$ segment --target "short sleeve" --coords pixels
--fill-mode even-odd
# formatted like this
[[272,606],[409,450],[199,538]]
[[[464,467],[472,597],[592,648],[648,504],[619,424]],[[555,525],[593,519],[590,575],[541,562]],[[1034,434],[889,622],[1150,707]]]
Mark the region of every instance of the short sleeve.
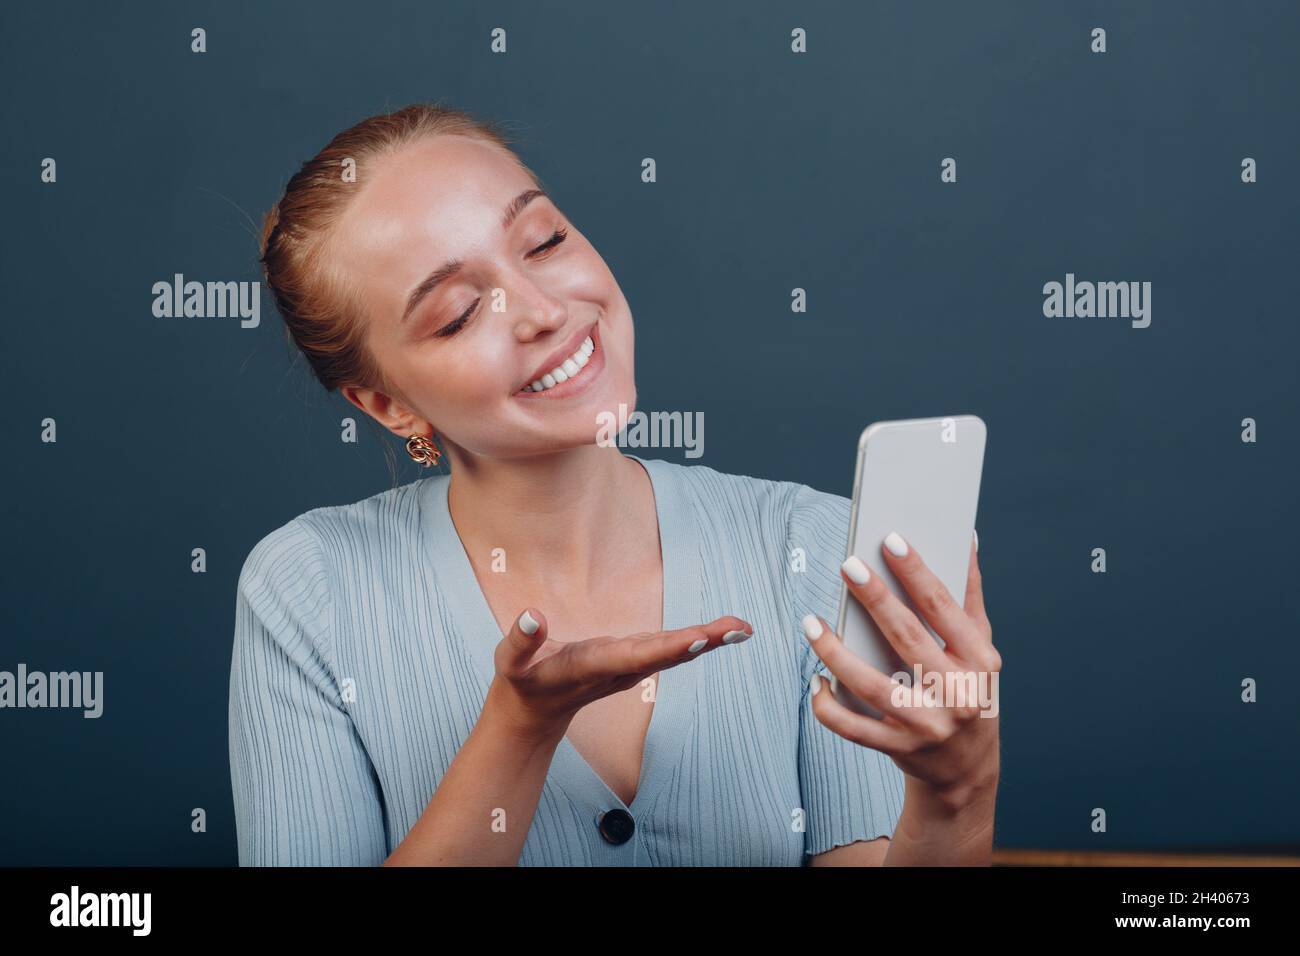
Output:
[[303,521],[297,518],[260,539],[244,562],[237,589],[229,704],[229,744],[239,865],[379,865],[387,856],[382,798],[373,767],[344,704],[339,684],[327,661],[333,626],[329,571],[319,544]]
[[904,774],[888,755],[841,737],[820,723],[810,709],[810,680],[814,673],[828,674],[803,635],[800,621],[808,613],[818,614],[833,627],[837,619],[842,585],[839,568],[845,554],[851,509],[850,500],[800,485],[794,495],[789,517],[787,551],[792,609],[792,639],[797,643],[802,684],[799,713],[799,777],[805,815],[805,855],[815,855],[841,845],[892,835],[903,810]]

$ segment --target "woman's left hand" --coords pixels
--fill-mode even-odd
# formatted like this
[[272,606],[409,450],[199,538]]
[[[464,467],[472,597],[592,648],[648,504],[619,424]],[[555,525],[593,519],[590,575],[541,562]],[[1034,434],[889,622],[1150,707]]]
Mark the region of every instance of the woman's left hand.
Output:
[[[889,535],[883,546],[884,561],[946,645],[941,648],[914,613],[854,556],[840,568],[849,592],[861,603],[898,654],[915,683],[916,667],[920,667],[921,686],[904,687],[846,648],[823,620],[811,614],[804,619],[805,634],[819,658],[845,688],[883,714],[881,720],[859,714],[843,705],[830,692],[818,692],[823,682],[814,676],[812,710],[822,724],[843,737],[888,754],[900,768],[943,806],[957,812],[978,795],[997,788],[998,762],[997,682],[1002,660],[992,643],[992,629],[985,610],[975,541],[972,545],[964,607],[959,605],[914,549],[896,535]],[[949,699],[954,680],[975,674],[976,698]],[[931,681],[937,681],[939,694],[917,707]],[[988,705],[991,687],[991,715],[982,716]]]

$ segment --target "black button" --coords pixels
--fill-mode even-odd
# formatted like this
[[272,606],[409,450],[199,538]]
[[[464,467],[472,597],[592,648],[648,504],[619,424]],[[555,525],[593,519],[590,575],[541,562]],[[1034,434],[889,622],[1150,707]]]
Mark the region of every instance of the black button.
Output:
[[614,808],[602,814],[598,822],[598,829],[602,837],[610,844],[619,845],[626,843],[633,835],[635,828],[634,820],[628,812],[618,808]]

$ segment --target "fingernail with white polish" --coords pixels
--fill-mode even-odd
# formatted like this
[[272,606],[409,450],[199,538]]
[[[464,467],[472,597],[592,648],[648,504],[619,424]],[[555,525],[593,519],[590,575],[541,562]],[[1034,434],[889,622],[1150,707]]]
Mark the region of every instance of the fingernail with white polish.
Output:
[[722,643],[727,644],[742,642],[750,637],[751,635],[742,630],[733,630],[726,633],[722,639]]
[[802,624],[805,635],[808,640],[816,640],[821,636],[823,629],[821,624],[817,617],[812,614],[808,614],[802,620]]
[[891,531],[888,536],[884,539],[884,545],[891,553],[897,557],[903,557],[907,555],[908,551],[908,547],[905,541],[897,532]]
[[706,638],[700,638],[689,646],[688,651],[693,654],[697,653],[705,647],[708,642]]
[[845,560],[841,566],[843,571],[849,579],[858,585],[865,585],[870,579],[870,572],[864,563],[855,555]]
[[820,692],[822,679],[821,679],[820,675],[814,674],[810,681],[810,695],[815,696]]
[[525,634],[530,636],[536,633],[539,627],[539,622],[535,620],[527,610],[521,614],[518,622],[521,631]]
[[976,552],[978,553],[979,547],[978,533],[976,529],[973,529],[974,540],[974,544]]

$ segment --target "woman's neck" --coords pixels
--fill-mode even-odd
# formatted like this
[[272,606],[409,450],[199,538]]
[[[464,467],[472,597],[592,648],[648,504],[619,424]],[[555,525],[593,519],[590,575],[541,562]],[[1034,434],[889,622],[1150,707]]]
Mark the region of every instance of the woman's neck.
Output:
[[454,524],[472,562],[479,567],[491,567],[497,549],[502,548],[509,571],[544,586],[565,590],[595,587],[623,569],[641,566],[647,546],[658,553],[658,525],[653,488],[641,464],[623,455],[618,447],[592,444],[551,455],[512,460],[478,459],[456,455],[448,491],[448,505]]

